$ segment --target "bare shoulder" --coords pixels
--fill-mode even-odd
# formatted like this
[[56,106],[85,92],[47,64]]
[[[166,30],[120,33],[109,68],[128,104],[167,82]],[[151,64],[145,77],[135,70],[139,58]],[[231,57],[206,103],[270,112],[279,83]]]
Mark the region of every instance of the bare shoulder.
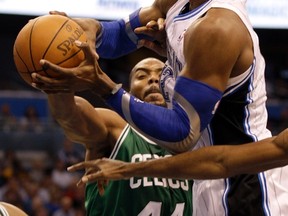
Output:
[[246,28],[237,14],[230,10],[224,9],[210,9],[207,13],[196,22],[191,25],[187,31],[186,37],[193,37],[193,39],[205,39],[213,41],[216,38],[226,40],[228,37],[230,40],[234,38],[237,39],[241,39],[241,35],[247,34]]
[[109,144],[113,147],[120,136],[127,123],[119,114],[112,110],[104,108],[96,108],[98,113],[103,117],[104,124],[106,125],[108,133],[108,135],[106,138],[106,144],[110,143]]
[[186,62],[186,64],[182,74],[193,79],[201,81],[222,91],[226,88],[226,84],[235,65],[248,41],[250,38],[246,28],[238,16],[232,11],[225,9],[210,9],[206,14],[195,22],[191,24],[187,30],[184,37],[184,55]]
[[11,204],[4,202],[0,202],[0,215],[7,216],[28,216],[24,211],[17,207]]
[[102,115],[103,120],[107,126],[107,127],[120,129],[122,130],[125,126],[127,124],[125,120],[117,113],[114,111],[110,109],[104,108],[95,108],[99,114],[101,117]]

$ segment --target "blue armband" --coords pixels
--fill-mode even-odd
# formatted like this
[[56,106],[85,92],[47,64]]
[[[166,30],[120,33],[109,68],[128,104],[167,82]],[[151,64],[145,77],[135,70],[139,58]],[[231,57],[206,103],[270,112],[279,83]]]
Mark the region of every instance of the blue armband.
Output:
[[135,35],[134,29],[143,25],[140,24],[139,13],[141,8],[128,16],[130,17],[126,20],[121,19],[116,21],[105,22],[101,22],[102,28],[100,33],[97,37],[96,46],[97,53],[103,58],[111,59],[119,57],[129,53],[136,50],[137,48],[138,41],[142,39],[147,39],[152,40],[152,38],[146,35],[142,34]]
[[177,77],[174,91],[173,108],[169,109],[144,102],[132,96],[128,93],[121,89],[114,95],[109,98],[106,102],[111,106],[137,130],[145,136],[174,154],[184,152],[190,150],[194,147],[200,136],[202,131],[208,126],[214,114],[218,104],[222,96],[222,92],[203,83],[183,77]]

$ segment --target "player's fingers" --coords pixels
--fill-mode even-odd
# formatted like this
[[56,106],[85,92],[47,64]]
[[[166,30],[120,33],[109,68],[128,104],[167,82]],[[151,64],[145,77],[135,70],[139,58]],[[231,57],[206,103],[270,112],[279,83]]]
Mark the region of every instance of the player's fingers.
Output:
[[135,28],[134,32],[137,34],[144,34],[149,36],[153,36],[155,34],[155,30],[152,28],[148,28],[145,26],[141,27]]
[[67,92],[70,88],[69,82],[67,82],[64,78],[63,80],[52,78],[48,78],[50,77],[43,76],[37,73],[33,73],[31,74],[32,80],[32,86],[38,88],[39,88],[42,90],[54,90],[59,91],[57,90],[62,90]]
[[163,18],[159,18],[157,21],[153,20],[150,21],[146,24],[146,28],[151,29],[158,31],[160,31],[164,30],[165,26],[165,19]]
[[160,45],[151,41],[145,40],[140,40],[138,43],[138,44],[140,47],[143,46],[157,53],[161,56],[166,57],[166,49],[164,48]]
[[85,186],[85,183],[80,179],[77,183],[76,185],[77,187],[81,187]]
[[43,59],[41,59],[40,62],[39,62],[42,67],[44,71],[49,69],[55,71],[53,72],[60,74],[58,75],[73,76],[72,69],[70,68],[64,68],[50,62],[50,61]]
[[81,180],[83,183],[88,183],[98,181],[96,180],[100,181],[98,180],[104,180],[103,173],[101,170],[94,173],[84,175]]
[[67,166],[67,170],[71,172],[75,171],[80,170],[91,168],[95,169],[96,168],[97,170],[97,165],[96,165],[98,160],[93,160],[95,161],[86,161],[75,164],[68,167]]
[[157,20],[158,28],[160,31],[161,31],[165,29],[165,19],[164,18],[160,18]]
[[149,21],[146,25],[146,28],[151,29],[158,30],[159,29],[158,22],[154,20]]
[[97,182],[97,186],[100,196],[103,196],[105,192],[105,186],[107,186],[107,181],[103,180],[98,180]]
[[62,85],[60,86],[55,86],[57,87],[53,86],[54,87],[44,85],[42,84],[32,82],[31,84],[32,86],[33,87],[47,94],[64,93],[70,93],[74,92],[68,87],[70,86],[66,86],[66,87]]
[[88,43],[77,40],[74,42],[76,46],[82,49],[85,55],[86,60],[90,61],[91,62],[96,62],[94,61],[99,59],[98,53],[97,55],[95,48],[94,50],[91,46],[90,47]]
[[64,12],[62,12],[55,10],[51,11],[49,11],[49,14],[52,15],[60,15],[68,17],[68,15]]
[[86,168],[86,167],[85,163],[88,163],[86,162],[81,162],[76,164],[75,164],[68,167],[67,166],[67,171],[72,172],[79,170],[82,170]]

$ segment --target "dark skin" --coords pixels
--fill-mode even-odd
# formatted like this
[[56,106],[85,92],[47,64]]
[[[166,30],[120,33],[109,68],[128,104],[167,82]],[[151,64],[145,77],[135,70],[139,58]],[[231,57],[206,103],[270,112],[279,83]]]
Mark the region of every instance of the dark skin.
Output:
[[92,182],[100,180],[114,180],[127,179],[131,177],[150,177],[188,179],[213,179],[230,177],[236,175],[246,173],[255,173],[273,168],[284,166],[288,164],[288,128],[276,136],[252,143],[233,146],[229,145],[206,147],[193,151],[176,155],[171,157],[152,160],[134,163],[127,163],[122,161],[107,159],[101,159],[82,162],[74,165],[68,168],[69,171],[73,171],[85,169],[88,170],[77,185],[82,186],[88,182]]
[[[47,94],[48,98],[49,108],[54,118],[59,124],[64,131],[66,136],[71,140],[84,145],[86,150],[85,161],[97,159],[104,157],[109,157],[119,137],[127,123],[115,112],[109,109],[99,108],[94,108],[88,101],[83,98],[75,96],[73,92],[58,93],[54,94]],[[146,102],[162,106],[165,106],[165,101],[159,89],[159,79],[164,63],[157,59],[153,58],[147,58],[135,65],[131,72],[130,89],[130,93],[136,96]],[[101,195],[104,191],[103,182],[98,182],[98,187]]]
[[[188,78],[202,82],[221,91],[225,89],[229,78],[234,77],[246,71],[253,61],[253,50],[252,41],[246,28],[238,16],[232,11],[225,9],[218,9],[212,8],[200,19],[189,27],[185,35],[184,42],[184,55],[186,63],[183,68],[179,76],[184,76]],[[42,59],[41,64],[45,67],[49,68],[65,76],[62,80],[57,80],[42,76],[38,74],[33,74],[35,83],[33,85],[44,90],[67,89],[78,91],[93,89],[97,86],[97,94],[104,95],[115,87],[116,83],[108,79],[103,79],[103,72],[96,61],[92,61],[91,58],[99,59],[97,55],[94,51],[86,52],[87,61],[85,61],[76,68],[70,69],[62,68]],[[151,7],[143,8],[140,12],[140,20],[143,25],[155,23],[159,24],[157,29],[164,29],[162,18],[165,18],[168,10],[176,1],[170,1],[156,0]],[[82,26],[88,35],[90,45],[95,43],[95,36],[100,29],[99,22],[90,19],[86,20],[78,19],[78,23]],[[155,29],[148,25],[137,29],[134,31],[154,35],[155,38],[160,35],[155,34]],[[190,10],[207,1],[205,0],[190,0]],[[103,85],[98,83],[103,81],[107,83]],[[103,93],[101,88],[106,89]],[[156,20],[161,20],[157,23]]]
[[[227,177],[242,173],[253,173],[288,164],[287,163],[287,130],[277,136],[255,143],[238,146],[225,146],[209,147],[163,159],[149,161],[144,163],[136,163],[132,164],[104,159],[83,162],[68,169],[72,171],[85,168],[89,171],[79,183],[82,184],[91,181],[107,179],[122,179],[137,176],[174,177],[199,179]],[[186,63],[179,75],[202,82],[223,92],[227,85],[229,78],[235,77],[245,72],[250,66],[253,60],[253,47],[251,37],[245,26],[237,15],[229,10],[212,8],[201,18],[190,26],[184,36],[184,57]],[[33,74],[35,86],[45,90],[59,90],[66,88],[75,91],[90,89],[101,96],[107,95],[116,85],[113,81],[106,77],[96,61],[98,57],[94,49],[90,49],[86,44],[78,44],[85,51],[87,59],[79,67],[71,69],[61,68],[45,60],[41,62],[43,66],[48,67],[65,76],[63,80],[56,80]],[[151,7],[143,8],[140,12],[140,21],[144,26],[134,30],[138,33],[145,32],[152,35],[158,40],[159,33],[154,35],[155,31],[149,24],[157,24],[157,30],[163,29],[165,23],[158,20],[165,18],[168,10],[176,1],[156,0]],[[83,27],[93,40],[98,31],[97,24],[93,25],[95,21],[87,22],[81,20]],[[190,0],[190,10],[195,8],[207,0]],[[250,152],[258,152],[256,156]],[[187,169],[193,165],[194,169]],[[154,44],[148,43],[152,48]],[[171,170],[178,170],[172,173]],[[87,26],[88,22],[91,27]]]
[[[185,63],[178,77],[185,77],[192,80],[198,81],[222,92],[226,89],[229,79],[237,76],[245,72],[251,66],[253,59],[253,49],[251,37],[248,31],[237,14],[227,9],[211,8],[200,18],[196,22],[190,25],[184,35],[183,54]],[[33,86],[45,91],[72,91],[76,92],[86,90],[90,90],[99,96],[105,98],[116,88],[117,83],[110,79],[100,67],[97,61],[98,56],[94,49],[86,44],[76,42],[76,45],[80,46],[85,53],[86,58],[77,68],[63,68],[44,60],[40,62],[44,68],[48,68],[62,75],[60,79],[55,79],[34,73],[32,74],[33,82]],[[152,6],[141,10],[139,16],[142,23],[151,18],[157,20],[166,16],[167,11],[172,4],[167,6],[166,2],[156,0]],[[197,142],[198,136],[192,137],[188,144],[180,150],[168,149],[170,151],[179,153],[184,152],[192,148]],[[191,10],[197,6],[206,1],[190,1]],[[143,32],[148,31],[154,31],[145,26]],[[187,115],[194,114],[189,109]],[[161,28],[160,23],[158,28],[160,33]],[[195,128],[200,127],[200,123]]]

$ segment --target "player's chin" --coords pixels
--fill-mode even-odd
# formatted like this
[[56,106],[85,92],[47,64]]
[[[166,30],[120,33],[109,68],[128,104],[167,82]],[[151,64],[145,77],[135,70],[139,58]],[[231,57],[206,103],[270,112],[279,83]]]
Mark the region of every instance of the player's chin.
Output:
[[154,95],[150,94],[152,95],[148,95],[145,99],[144,101],[148,103],[153,104],[159,106],[166,107],[167,105],[162,95],[160,94],[152,94]]
[[150,103],[158,106],[167,107],[167,105],[165,101],[159,102],[160,101],[156,101],[154,102],[150,102]]

